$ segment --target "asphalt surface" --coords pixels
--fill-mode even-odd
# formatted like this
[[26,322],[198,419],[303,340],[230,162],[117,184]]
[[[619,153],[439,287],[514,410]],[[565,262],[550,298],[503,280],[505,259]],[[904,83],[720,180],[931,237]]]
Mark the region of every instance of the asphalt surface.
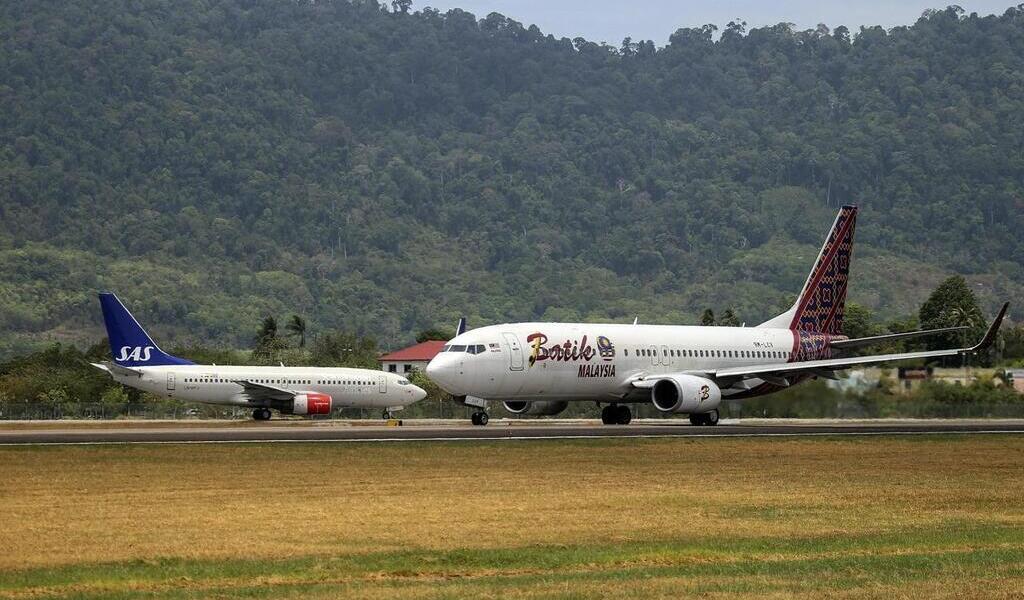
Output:
[[404,426],[355,425],[345,422],[310,422],[275,425],[248,423],[207,426],[193,422],[186,424],[163,423],[159,425],[134,424],[129,427],[104,427],[101,423],[83,427],[57,425],[44,428],[10,426],[0,430],[0,445],[53,444],[192,443],[396,441],[494,440],[677,437],[772,437],[955,434],[1024,434],[1024,420],[921,421],[839,421],[725,422],[713,427],[698,427],[681,420],[668,423],[658,420],[639,422],[626,426],[603,426],[597,422],[506,421],[494,421],[486,427],[458,424],[408,424]]

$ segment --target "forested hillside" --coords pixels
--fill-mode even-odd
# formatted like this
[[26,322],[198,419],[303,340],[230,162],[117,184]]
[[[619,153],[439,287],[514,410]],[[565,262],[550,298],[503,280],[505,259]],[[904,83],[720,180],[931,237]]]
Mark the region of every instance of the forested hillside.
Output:
[[733,308],[742,320],[753,323],[786,305],[798,289],[838,205],[861,205],[850,297],[889,318],[912,314],[938,282],[953,272],[964,274],[989,310],[996,301],[1024,296],[1024,5],[985,19],[953,8],[930,12],[911,27],[795,31],[785,25],[747,31],[743,24],[681,28],[664,46],[627,40],[619,47],[553,37],[502,16],[378,6],[373,0],[298,2],[152,0],[147,1],[0,3],[0,355],[51,339],[82,341],[102,336],[95,291],[114,289],[169,343],[248,346],[264,315],[305,314],[311,327],[372,334],[386,345],[410,342],[414,330],[451,325],[463,313],[475,324],[534,318],[693,322],[704,308]]

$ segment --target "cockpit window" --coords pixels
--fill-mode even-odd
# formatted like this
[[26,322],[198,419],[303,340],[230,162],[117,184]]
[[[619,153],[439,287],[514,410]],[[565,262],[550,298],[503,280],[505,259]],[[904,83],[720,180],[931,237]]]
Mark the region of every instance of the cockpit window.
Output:
[[441,351],[442,352],[447,352],[450,350],[451,346],[450,344],[445,344]]
[[464,345],[452,345],[449,351],[452,352],[465,352],[466,350],[466,346]]
[[399,385],[409,385],[410,383],[408,379],[403,378],[399,378],[397,381],[398,386]]

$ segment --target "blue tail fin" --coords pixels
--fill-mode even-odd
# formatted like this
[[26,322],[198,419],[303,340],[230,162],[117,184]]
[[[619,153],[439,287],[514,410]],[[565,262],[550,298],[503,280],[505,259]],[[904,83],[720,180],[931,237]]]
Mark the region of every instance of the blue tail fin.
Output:
[[162,351],[139,324],[114,293],[100,293],[99,298],[114,362],[120,366],[129,367],[175,365],[183,365],[194,364],[189,361],[169,355]]

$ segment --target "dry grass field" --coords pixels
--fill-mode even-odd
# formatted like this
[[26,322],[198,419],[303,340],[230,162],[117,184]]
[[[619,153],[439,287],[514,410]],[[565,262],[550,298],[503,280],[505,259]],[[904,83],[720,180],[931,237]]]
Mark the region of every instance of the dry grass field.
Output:
[[354,597],[358,598],[561,597],[715,597],[1024,598],[1024,436],[922,436],[846,438],[623,440],[500,442],[12,447],[0,450],[0,598],[97,597]]

